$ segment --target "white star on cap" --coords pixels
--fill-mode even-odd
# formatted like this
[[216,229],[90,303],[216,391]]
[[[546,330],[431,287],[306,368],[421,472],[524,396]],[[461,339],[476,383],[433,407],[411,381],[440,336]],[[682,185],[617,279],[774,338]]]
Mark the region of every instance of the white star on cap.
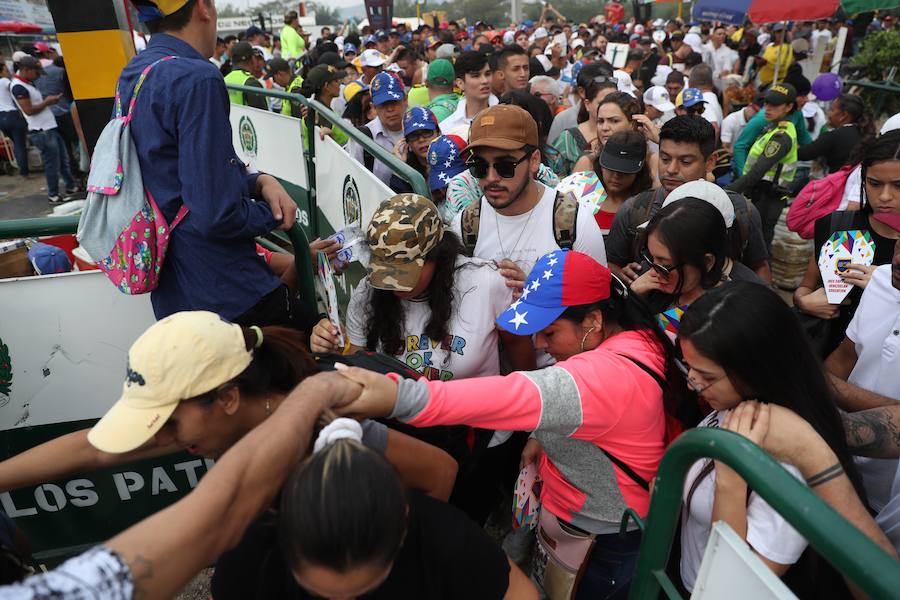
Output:
[[527,285],[523,288],[523,292],[521,296],[521,300],[526,300],[531,291]]
[[514,324],[517,331],[519,326],[523,324],[528,324],[527,320],[524,319],[528,315],[527,311],[523,313],[519,313],[514,309],[515,316],[507,322]]
[[531,284],[531,290],[534,291],[538,291],[536,290],[540,287],[540,283],[539,280],[535,279]]
[[441,172],[437,175],[441,181],[445,183],[449,183],[450,179],[445,172]]
[[551,270],[545,270],[543,274],[543,279],[547,280],[551,279],[553,275]]
[[515,311],[518,308],[522,301],[519,299],[510,305],[509,309],[511,309]]
[[444,162],[444,167],[447,168],[451,167],[452,165],[452,160],[449,160],[448,158],[448,160]]
[[402,97],[398,94],[394,92],[390,91],[389,94],[392,98],[399,99]]
[[548,256],[550,256],[550,260],[548,262],[548,266],[554,266],[558,261],[556,258],[551,255]]

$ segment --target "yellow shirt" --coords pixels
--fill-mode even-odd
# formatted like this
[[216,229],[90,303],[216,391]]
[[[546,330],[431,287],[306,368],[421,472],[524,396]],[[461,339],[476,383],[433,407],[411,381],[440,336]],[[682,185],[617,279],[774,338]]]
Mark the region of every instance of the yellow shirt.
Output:
[[[786,43],[777,46],[773,44],[769,46],[764,50],[763,57],[766,63],[759,71],[759,77],[761,84],[766,85],[772,83],[775,76],[776,62],[780,63],[778,70],[778,82],[783,81],[789,67],[794,61],[794,54],[791,45]],[[779,48],[780,50],[780,59],[779,56]]]
[[300,58],[305,51],[305,41],[291,25],[285,25],[282,30],[280,36],[282,47],[282,57],[286,60]]

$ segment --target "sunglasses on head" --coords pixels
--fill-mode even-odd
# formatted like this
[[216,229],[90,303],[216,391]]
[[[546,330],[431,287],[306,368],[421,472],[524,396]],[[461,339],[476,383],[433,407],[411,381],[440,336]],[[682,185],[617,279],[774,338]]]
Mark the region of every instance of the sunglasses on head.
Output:
[[664,279],[668,279],[672,272],[678,269],[678,266],[667,267],[654,262],[647,249],[641,251],[641,259],[650,266],[658,275]]
[[525,148],[526,154],[517,160],[510,157],[501,158],[492,164],[480,157],[472,155],[465,163],[467,167],[473,176],[478,179],[486,178],[490,167],[493,167],[498,176],[505,179],[513,178],[517,167],[531,157],[532,152]]

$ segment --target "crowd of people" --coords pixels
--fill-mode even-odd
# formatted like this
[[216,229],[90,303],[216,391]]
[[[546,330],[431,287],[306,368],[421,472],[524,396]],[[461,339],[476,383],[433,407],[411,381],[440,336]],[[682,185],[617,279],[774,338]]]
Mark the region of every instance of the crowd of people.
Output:
[[[820,44],[833,51],[837,22],[734,26],[600,17],[574,24],[548,4],[539,19],[505,27],[451,21],[385,30],[325,30],[313,43],[288,11],[279,37],[252,26],[239,37],[217,38],[213,0],[135,1],[151,39],[119,78],[124,103],[150,64],[177,55],[144,80],[130,125],[146,186],[167,219],[189,208],[173,234],[152,303],[157,320],[130,348],[123,395],[94,427],[53,440],[0,463],[0,491],[33,485],[69,474],[184,450],[218,461],[189,496],[58,569],[0,588],[0,598],[29,598],[96,590],[102,597],[171,596],[196,570],[216,560],[212,598],[627,598],[643,536],[634,523],[619,531],[626,508],[646,519],[662,455],[678,436],[692,428],[726,428],[756,443],[896,560],[900,537],[900,115],[879,126],[866,103],[827,72],[808,79],[801,64]],[[298,297],[287,266],[260,259],[254,237],[294,223],[293,202],[276,178],[243,169],[232,148],[228,104],[247,105],[307,120],[306,145],[328,136],[394,191],[363,226],[371,254],[366,275],[353,290],[342,323],[317,312],[314,299]],[[794,528],[725,463],[705,459],[693,465],[684,484],[681,526],[667,574],[683,594],[694,592],[713,522],[723,521],[800,597],[848,597],[855,592]],[[827,179],[835,205],[810,225],[815,242],[807,271],[792,299],[772,289],[771,251],[777,225],[794,198]],[[819,259],[834,236],[844,231],[871,241],[871,260],[844,263],[836,274],[853,289],[841,303],[830,303]],[[301,93],[344,117],[338,124],[309,113],[300,103],[226,88],[224,83]],[[422,175],[432,192],[429,199],[357,141],[362,134]],[[556,188],[578,172],[596,176],[604,199],[595,206]],[[483,527],[523,496],[530,498],[525,519],[499,539]],[[309,250],[334,256],[341,244],[315,239]],[[623,63],[607,45],[628,44]],[[889,30],[895,22],[886,15],[872,22]]]

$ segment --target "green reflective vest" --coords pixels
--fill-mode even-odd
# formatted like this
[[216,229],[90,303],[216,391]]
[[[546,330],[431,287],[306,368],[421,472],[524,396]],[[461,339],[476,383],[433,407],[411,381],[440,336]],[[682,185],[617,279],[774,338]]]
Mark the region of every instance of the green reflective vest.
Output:
[[[747,174],[758,159],[764,154],[768,143],[772,137],[779,133],[787,133],[791,140],[792,146],[789,152],[764,175],[763,180],[772,182],[774,184],[789,183],[794,180],[798,155],[798,143],[796,129],[793,123],[785,120],[780,122],[758,138],[750,149],[748,158],[745,164],[743,174]],[[776,182],[776,175],[779,165],[781,165],[781,172]]]
[[[290,116],[300,117],[300,113],[299,110],[301,105],[287,100],[282,100],[281,109],[282,114]],[[303,81],[303,77],[297,75],[290,83],[285,92],[300,94]],[[292,111],[293,106],[296,110]]]
[[[246,85],[248,80],[254,79],[252,75],[243,69],[234,69],[225,76],[224,80],[226,84],[237,85]],[[246,105],[244,94],[242,91],[228,90],[229,99],[232,104],[242,105]]]

